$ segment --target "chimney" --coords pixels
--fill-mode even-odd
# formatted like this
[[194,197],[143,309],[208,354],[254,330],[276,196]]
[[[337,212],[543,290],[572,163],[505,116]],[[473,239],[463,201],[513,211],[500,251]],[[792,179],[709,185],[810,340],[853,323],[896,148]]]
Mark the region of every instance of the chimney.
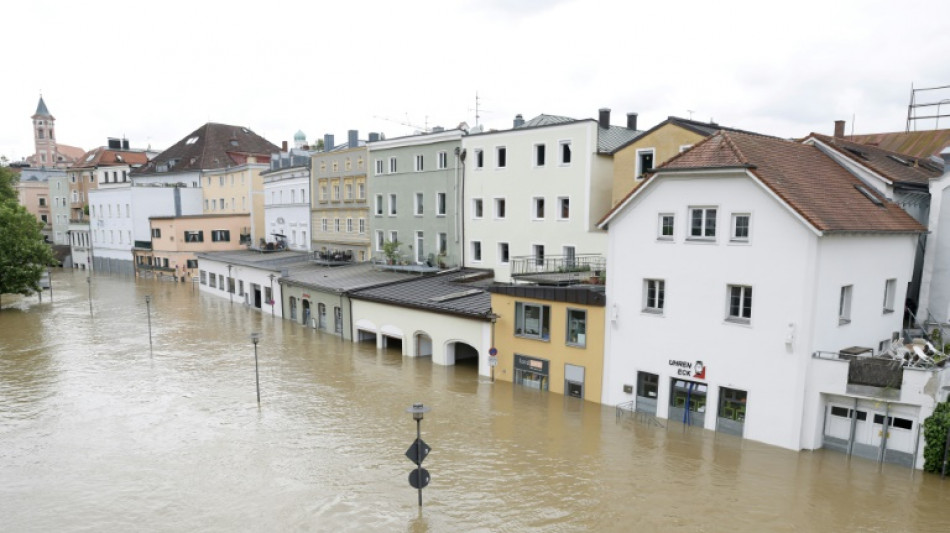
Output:
[[348,130],[348,148],[356,148],[358,145],[358,130]]
[[628,112],[627,115],[627,128],[631,130],[637,130],[637,123],[638,113],[634,112]]
[[380,136],[378,132],[370,132],[369,135],[369,142],[376,142],[380,140]]
[[836,120],[834,123],[834,138],[844,138],[845,134],[845,126],[846,122],[843,120]]
[[124,138],[122,140],[122,149],[125,150],[129,150],[129,143],[128,139]]
[[610,114],[611,110],[608,108],[599,108],[599,126],[606,129],[610,127]]
[[525,122],[523,118],[522,114],[518,113],[515,117],[513,121],[513,128],[518,128],[524,125]]
[[288,141],[284,140],[283,139],[281,146],[281,151],[283,152],[287,152],[288,150]]
[[121,149],[121,143],[120,139],[116,138],[108,138],[108,148],[111,149]]
[[334,142],[334,135],[330,134],[324,134],[324,151],[327,152],[333,149]]

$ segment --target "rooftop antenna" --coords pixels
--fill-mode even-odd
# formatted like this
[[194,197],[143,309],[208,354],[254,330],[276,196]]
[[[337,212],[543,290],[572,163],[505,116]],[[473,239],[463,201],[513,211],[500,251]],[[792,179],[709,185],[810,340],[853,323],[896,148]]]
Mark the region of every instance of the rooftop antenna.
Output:
[[692,118],[694,111],[690,109],[687,109],[687,111],[689,115],[689,120],[692,120]]

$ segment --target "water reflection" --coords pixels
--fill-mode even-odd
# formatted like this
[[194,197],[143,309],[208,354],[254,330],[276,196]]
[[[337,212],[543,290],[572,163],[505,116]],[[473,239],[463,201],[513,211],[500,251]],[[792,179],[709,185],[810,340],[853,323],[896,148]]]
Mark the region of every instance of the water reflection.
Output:
[[[23,299],[5,304],[0,316],[0,512],[8,531],[185,531],[633,531],[943,531],[949,488],[937,477],[823,451],[796,453],[663,421],[662,427],[625,418],[618,422],[612,409],[480,377],[473,366],[442,367],[367,344],[355,344],[260,313],[224,299],[199,295],[188,285],[93,276],[94,318],[89,318],[85,273],[54,272],[56,302]],[[420,400],[434,409],[422,423],[423,437],[434,449],[425,462],[433,477],[421,514],[407,476],[414,465],[402,455],[415,437],[415,425],[404,408]],[[262,408],[256,405],[252,331],[258,331]],[[151,293],[154,358],[149,358],[144,296]]]

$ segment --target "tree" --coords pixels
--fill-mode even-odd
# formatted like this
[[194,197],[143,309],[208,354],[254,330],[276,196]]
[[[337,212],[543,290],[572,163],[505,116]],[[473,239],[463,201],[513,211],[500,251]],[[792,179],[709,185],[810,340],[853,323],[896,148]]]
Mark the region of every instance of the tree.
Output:
[[47,267],[55,263],[51,248],[45,243],[41,232],[42,224],[17,201],[15,187],[16,176],[6,168],[0,168],[0,294],[29,294],[40,290],[39,282]]
[[950,429],[950,402],[943,402],[937,405],[932,415],[924,421],[924,433],[925,441],[924,456],[925,460],[924,471],[936,473],[940,473],[943,468],[943,462],[947,436]]

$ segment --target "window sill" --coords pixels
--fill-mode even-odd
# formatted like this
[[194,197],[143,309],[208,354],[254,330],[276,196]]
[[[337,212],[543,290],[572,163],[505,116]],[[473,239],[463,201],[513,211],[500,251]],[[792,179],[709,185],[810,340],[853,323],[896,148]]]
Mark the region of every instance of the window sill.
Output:
[[656,240],[659,242],[667,242],[671,243],[674,242],[674,238],[671,236],[658,236]]
[[518,338],[530,340],[534,340],[544,342],[550,342],[550,338],[548,337],[541,337],[533,336],[518,334],[513,335]]
[[642,308],[641,313],[649,315],[658,316],[663,317],[664,313],[663,309],[653,308]]
[[894,311],[893,309],[889,309],[885,308],[883,311],[883,314],[890,314],[894,313]]
[[581,344],[568,342],[564,342],[567,347],[579,349],[586,349],[586,344]]
[[716,237],[687,237],[686,242],[696,243],[703,244],[716,244]]
[[746,245],[750,244],[750,240],[748,239],[730,239],[729,243],[732,244]]
[[749,326],[751,325],[751,320],[747,318],[735,317],[728,317],[725,319],[725,323]]
[[839,318],[839,326],[843,325],[847,325],[851,323],[851,320],[849,319]]

